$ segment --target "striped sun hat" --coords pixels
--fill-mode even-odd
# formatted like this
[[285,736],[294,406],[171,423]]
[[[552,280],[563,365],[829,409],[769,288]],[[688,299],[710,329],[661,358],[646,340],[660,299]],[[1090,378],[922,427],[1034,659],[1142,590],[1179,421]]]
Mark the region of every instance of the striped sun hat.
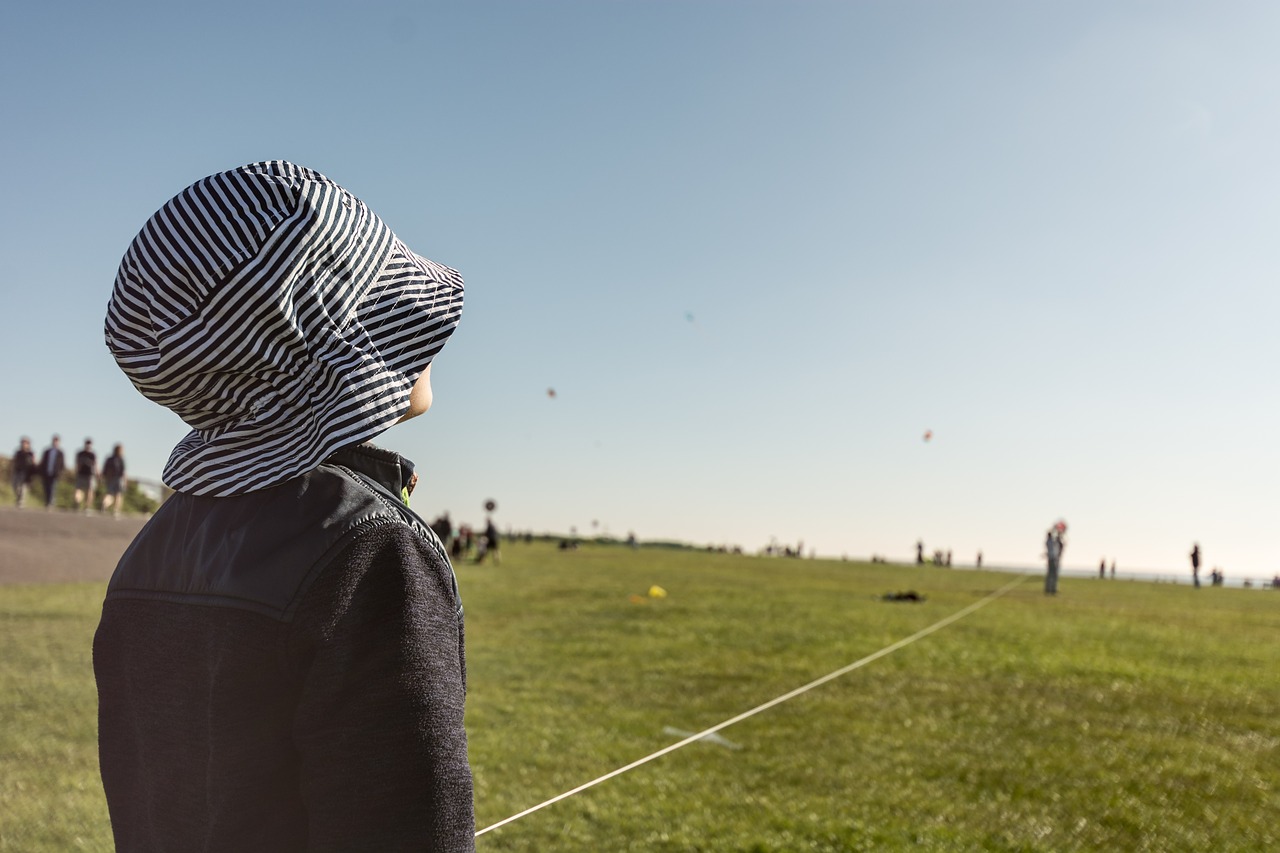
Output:
[[178,414],[194,430],[174,448],[162,476],[169,487],[196,495],[227,496],[266,488],[311,470],[337,449],[371,439],[397,421],[407,410],[411,388],[460,322],[464,287],[459,272],[412,253],[365,204],[319,173],[281,160],[251,164],[202,179],[173,198],[149,219],[125,253],[116,278],[105,321],[105,340],[118,365],[143,395]]

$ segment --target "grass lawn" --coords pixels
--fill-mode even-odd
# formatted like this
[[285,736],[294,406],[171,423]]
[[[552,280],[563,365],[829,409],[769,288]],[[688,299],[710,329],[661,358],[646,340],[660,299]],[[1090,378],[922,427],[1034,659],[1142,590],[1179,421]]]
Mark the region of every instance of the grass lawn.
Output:
[[[720,732],[734,747],[698,742],[479,838],[480,851],[561,851],[1126,850],[1280,850],[1280,593],[1065,578],[1060,596],[1048,600],[1031,577],[982,609],[873,663]],[[470,689],[468,717],[479,827],[488,825],[681,739],[663,728],[697,732],[876,651],[979,600],[1011,579],[997,573],[590,546],[568,553],[540,544],[505,544],[503,565],[458,566],[467,614]],[[0,850],[110,849],[110,835],[96,771],[94,701],[89,648],[103,589],[98,584],[0,588]],[[886,603],[879,595],[909,588],[926,595],[925,603]],[[665,600],[644,595],[654,583],[669,591]]]

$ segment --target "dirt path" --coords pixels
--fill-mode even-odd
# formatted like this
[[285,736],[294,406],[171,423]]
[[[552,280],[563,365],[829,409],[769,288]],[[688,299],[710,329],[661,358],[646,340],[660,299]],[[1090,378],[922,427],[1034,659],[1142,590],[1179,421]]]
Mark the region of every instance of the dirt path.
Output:
[[67,511],[46,512],[43,507],[18,509],[11,507],[0,508],[0,584],[81,581],[107,581],[122,554],[145,522],[143,517],[124,517],[117,519],[107,516],[78,514]]

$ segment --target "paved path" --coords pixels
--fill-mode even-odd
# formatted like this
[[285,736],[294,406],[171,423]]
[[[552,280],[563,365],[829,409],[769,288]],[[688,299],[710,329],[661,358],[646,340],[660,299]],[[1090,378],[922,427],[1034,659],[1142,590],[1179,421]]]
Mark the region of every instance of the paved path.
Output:
[[79,581],[107,581],[122,554],[145,522],[144,517],[126,516],[118,519],[108,516],[79,514],[68,511],[47,512],[41,506],[21,509],[10,507],[0,508],[0,584]]

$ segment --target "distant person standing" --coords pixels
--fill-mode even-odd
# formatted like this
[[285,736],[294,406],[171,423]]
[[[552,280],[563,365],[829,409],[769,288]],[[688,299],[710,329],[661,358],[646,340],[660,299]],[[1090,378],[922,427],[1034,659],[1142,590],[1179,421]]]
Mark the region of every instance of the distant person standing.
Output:
[[1106,561],[1104,557],[1100,562],[1099,567],[1099,579],[1106,579]]
[[122,493],[126,484],[125,469],[125,462],[122,445],[117,443],[113,447],[112,453],[104,462],[102,468],[102,476],[105,486],[105,491],[102,501],[102,512],[110,510],[118,517],[121,511]]
[[1045,545],[1047,561],[1047,570],[1045,582],[1045,595],[1056,595],[1057,590],[1061,556],[1064,548],[1061,536],[1057,531],[1050,529],[1046,536]]
[[491,517],[487,521],[485,537],[487,541],[487,550],[492,553],[493,561],[496,565],[500,565],[500,535],[497,527]]
[[1200,588],[1199,574],[1199,570],[1201,562],[1201,553],[1198,543],[1194,543],[1193,548],[1190,554],[1190,558],[1192,566],[1193,580],[1193,584],[1195,588]]
[[924,544],[922,540],[918,540],[916,544],[916,549],[917,553],[916,558],[916,563],[919,565],[923,565],[925,561],[923,552]]
[[27,487],[35,473],[37,466],[34,454],[32,450],[29,438],[24,436],[20,440],[19,448],[15,452],[11,461],[11,484],[15,494],[16,507],[23,506]]
[[65,468],[65,457],[63,452],[60,448],[60,437],[56,434],[51,437],[51,446],[45,449],[42,454],[40,464],[40,474],[44,491],[46,509],[51,509],[53,504],[57,482]]
[[486,557],[491,554],[495,565],[500,565],[500,539],[498,529],[490,516],[486,522],[486,527],[483,536],[483,542],[478,553],[477,562],[483,562]]
[[975,568],[982,569],[982,558],[983,556],[981,551],[977,551]]
[[432,523],[431,527],[441,541],[444,546],[448,549],[453,539],[453,526],[448,512],[446,510]]
[[93,500],[94,482],[98,474],[96,453],[92,450],[92,439],[86,438],[82,449],[75,456],[75,481],[74,504],[76,510],[84,509],[88,511],[92,506]]
[[1113,559],[1111,563],[1110,570],[1110,578],[1114,580],[1116,576],[1116,561]]

